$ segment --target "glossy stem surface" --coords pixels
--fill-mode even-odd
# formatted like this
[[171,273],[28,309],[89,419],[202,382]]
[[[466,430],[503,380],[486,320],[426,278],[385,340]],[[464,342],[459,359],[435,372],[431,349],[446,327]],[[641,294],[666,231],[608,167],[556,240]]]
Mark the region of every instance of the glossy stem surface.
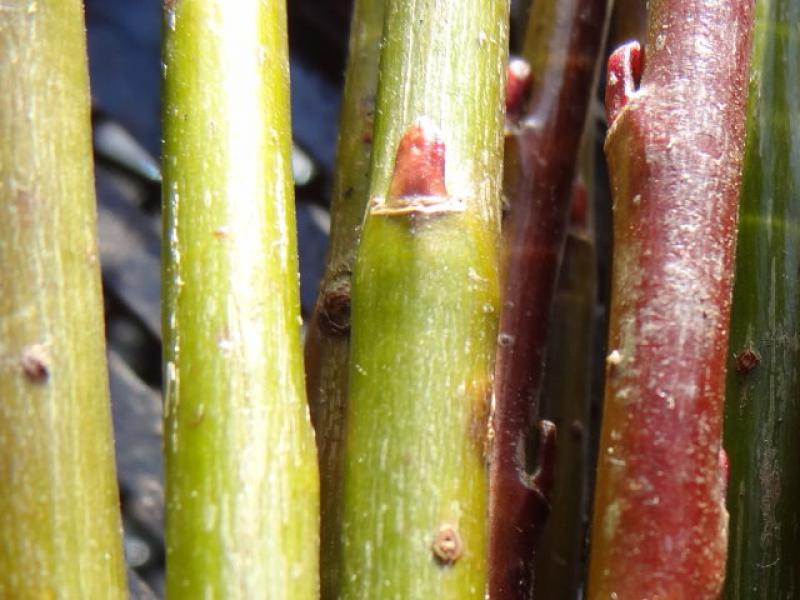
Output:
[[487,507],[486,449],[498,311],[498,238],[502,154],[503,84],[509,8],[507,0],[388,0],[377,100],[369,205],[354,272],[344,500],[342,598],[484,598],[486,585]]
[[506,246],[504,290],[496,369],[496,406],[493,424],[494,435],[490,471],[490,598],[525,598],[530,593],[534,548],[547,514],[547,500],[531,488],[522,460],[529,431],[536,419],[538,398],[541,388],[548,327],[557,277],[566,233],[572,186],[581,136],[594,87],[610,2],[599,0],[538,0],[532,8],[522,56],[531,66],[532,87],[525,114],[514,127],[507,147],[505,192],[511,202],[504,233]]
[[106,363],[92,157],[89,86],[83,9],[80,0],[41,2],[7,0],[0,9],[0,279],[0,598],[50,598],[123,599],[127,594],[122,548],[118,492],[115,472]]
[[753,0],[653,0],[649,5],[646,59],[641,80],[641,54],[636,45],[624,47],[611,56],[606,97],[610,126],[606,147],[614,204],[614,255],[607,377],[592,531],[589,598],[717,598],[724,578],[727,537],[724,460],[720,454],[726,359],[737,211],[744,140],[744,123],[753,11]]
[[800,480],[797,473],[798,455],[797,431],[800,426],[800,192],[800,29],[800,3],[796,0],[764,0],[758,3],[751,70],[745,157],[742,186],[736,268],[729,350],[724,445],[730,457],[731,477],[728,492],[730,538],[725,597],[730,600],[755,598],[788,599],[800,595],[800,514]]
[[318,596],[318,475],[313,435],[306,405],[300,337],[298,269],[290,156],[289,90],[285,6],[282,0],[243,0],[233,4],[220,0],[173,0],[165,5],[164,86],[164,309],[167,593],[170,598],[231,598],[310,599]]

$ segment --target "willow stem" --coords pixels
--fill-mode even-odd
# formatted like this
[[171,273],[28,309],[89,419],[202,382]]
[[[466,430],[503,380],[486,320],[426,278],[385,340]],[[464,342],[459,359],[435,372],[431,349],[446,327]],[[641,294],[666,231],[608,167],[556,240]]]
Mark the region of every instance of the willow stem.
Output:
[[368,197],[369,169],[372,148],[375,101],[384,16],[384,0],[357,0],[353,8],[348,65],[342,102],[336,173],[331,204],[331,225],[330,246],[318,300],[311,321],[305,348],[308,398],[319,450],[321,501],[321,597],[333,600],[339,598],[338,577],[341,567],[339,558],[343,472],[345,416],[348,381],[351,292],[351,277],[360,230]]
[[718,598],[725,571],[727,513],[724,506],[725,477],[720,444],[736,220],[743,149],[747,75],[753,15],[753,0],[654,0],[650,2],[645,70],[637,42],[624,46],[611,56],[606,99],[610,127],[606,147],[614,205],[614,257],[606,386],[592,532],[589,598]]
[[729,350],[724,445],[730,456],[731,478],[728,490],[728,509],[730,513],[730,538],[725,597],[731,600],[750,598],[792,598],[800,594],[800,559],[800,524],[795,511],[800,502],[800,482],[795,469],[797,462],[797,430],[800,425],[800,349],[795,341],[800,337],[800,199],[800,129],[797,124],[800,71],[797,67],[800,56],[800,3],[796,0],[765,0],[758,2],[751,70],[749,105]]
[[504,231],[506,246],[504,295],[496,367],[496,404],[490,473],[491,489],[490,512],[490,598],[497,599],[529,597],[531,586],[535,545],[548,511],[548,499],[530,487],[524,461],[520,461],[537,415],[552,302],[566,234],[573,180],[582,133],[594,89],[611,2],[592,0],[538,0],[531,11],[522,58],[530,65],[531,94],[519,122],[511,122],[506,157],[505,194],[512,200]]
[[91,142],[89,86],[83,9],[80,0],[49,2],[7,0],[0,11],[0,236],[0,512],[0,598],[125,598],[127,593],[122,550],[118,492],[115,473],[106,363]]
[[311,599],[318,595],[318,475],[313,434],[306,407],[301,344],[294,210],[290,160],[291,149],[285,3],[281,0],[241,0],[233,5],[223,0],[172,0],[166,4],[164,55],[164,310],[167,596],[191,599],[206,597]]
[[353,283],[351,363],[347,415],[347,448],[343,516],[343,598],[483,598],[486,584],[486,524],[487,484],[485,455],[498,305],[498,222],[502,157],[502,106],[509,6],[507,0],[388,0],[377,103],[369,205],[355,267]]

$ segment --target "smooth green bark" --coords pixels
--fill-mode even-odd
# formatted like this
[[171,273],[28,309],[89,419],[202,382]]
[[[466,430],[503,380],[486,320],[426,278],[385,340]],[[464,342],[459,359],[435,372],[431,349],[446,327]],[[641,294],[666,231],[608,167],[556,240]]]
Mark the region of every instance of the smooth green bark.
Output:
[[5,0],[0,8],[0,261],[0,517],[0,598],[124,598],[126,594],[118,495],[113,458],[96,223],[90,123],[90,109],[83,10],[80,0],[27,1]]
[[729,599],[794,599],[800,592],[800,513],[800,479],[797,474],[798,453],[797,432],[800,422],[800,105],[800,4],[797,0],[763,0],[758,3],[751,77],[747,136],[740,214],[735,286],[732,311],[724,445],[730,457],[731,473],[728,491],[728,509],[730,513],[730,540],[725,597]]
[[[487,504],[486,442],[498,313],[498,246],[502,145],[502,92],[509,6],[507,0],[389,0],[387,6],[376,115],[369,207],[354,272],[343,523],[342,598],[483,598],[486,584]],[[458,210],[391,210],[390,181],[399,177],[394,165],[400,139],[424,118],[428,137],[438,130],[443,140],[446,194],[427,199],[463,205]],[[420,160],[422,169],[436,165]],[[411,160],[412,152],[397,161]],[[413,203],[418,196],[402,199]]]
[[233,4],[220,0],[175,0],[167,5],[164,56],[164,264],[165,400],[167,592],[171,598],[314,598],[318,589],[318,478],[315,447],[305,400],[300,341],[299,299],[292,181],[285,4],[280,0],[245,0]]
[[352,271],[360,229],[368,197],[369,169],[372,147],[375,100],[384,16],[384,0],[356,0],[351,25],[349,57],[344,90],[338,144],[337,167],[331,203],[331,223],[330,246],[319,296],[306,341],[306,365],[308,398],[319,449],[321,504],[321,594],[323,598],[338,599],[339,549],[340,545],[345,415],[349,365],[350,297]]

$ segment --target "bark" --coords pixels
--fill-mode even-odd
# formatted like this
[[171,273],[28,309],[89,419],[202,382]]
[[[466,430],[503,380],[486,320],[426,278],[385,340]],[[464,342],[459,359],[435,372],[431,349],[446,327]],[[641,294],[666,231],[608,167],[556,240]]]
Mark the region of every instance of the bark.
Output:
[[242,0],[233,7],[223,0],[175,0],[165,4],[164,89],[164,312],[167,592],[172,599],[209,597],[310,599],[318,595],[318,478],[315,447],[305,400],[300,336],[299,295],[290,154],[291,150],[285,6],[280,0]]
[[490,596],[495,599],[526,597],[530,592],[534,547],[548,510],[547,491],[534,489],[523,461],[526,438],[537,415],[537,399],[540,392],[549,318],[566,232],[573,179],[581,135],[590,102],[605,31],[609,2],[595,0],[538,1],[531,12],[523,55],[531,67],[532,86],[526,112],[518,123],[511,123],[512,136],[507,143],[505,194],[511,198],[510,212],[507,218],[505,280],[496,372],[496,405],[490,473]]
[[114,462],[106,364],[100,274],[96,236],[96,218],[91,139],[89,87],[83,10],[80,1],[40,2],[6,0],[0,10],[0,187],[0,457],[0,598],[125,598],[127,589],[122,555],[121,526]]
[[637,90],[640,55],[636,46],[624,47],[611,56],[606,97],[610,127],[606,145],[614,202],[614,264],[605,403],[593,522],[589,598],[717,598],[724,578],[727,524],[720,444],[735,230],[743,146],[747,68],[753,15],[753,1],[657,0],[650,3],[645,69]]
[[800,59],[800,3],[796,0],[766,0],[758,3],[750,82],[746,148],[742,187],[736,269],[729,350],[724,444],[730,456],[731,476],[727,504],[731,515],[729,554],[725,597],[731,600],[747,598],[790,599],[800,594],[800,563],[796,554],[800,543],[800,524],[796,510],[800,502],[800,483],[795,472],[798,457],[796,432],[800,424],[800,294],[800,171],[797,166],[800,155],[800,71],[797,64]]
[[498,307],[498,221],[502,156],[502,90],[509,6],[507,0],[388,0],[377,104],[369,205],[355,267],[353,285],[351,363],[347,413],[347,440],[343,518],[342,598],[484,598],[486,582],[486,444]]
[[307,392],[319,450],[321,501],[321,597],[334,599],[339,597],[337,579],[340,568],[339,553],[341,529],[340,511],[342,494],[345,418],[349,361],[350,309],[351,276],[360,230],[368,197],[369,169],[372,148],[375,99],[384,15],[384,0],[357,0],[353,10],[349,57],[342,106],[336,174],[331,205],[331,226],[330,247],[319,296],[311,322],[306,347]]

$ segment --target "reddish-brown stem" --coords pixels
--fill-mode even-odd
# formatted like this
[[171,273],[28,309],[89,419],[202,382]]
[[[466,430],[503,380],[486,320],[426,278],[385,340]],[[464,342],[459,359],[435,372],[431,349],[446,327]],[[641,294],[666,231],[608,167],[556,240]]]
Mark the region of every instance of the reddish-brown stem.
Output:
[[507,240],[507,275],[498,354],[494,445],[491,458],[490,543],[490,597],[495,598],[518,598],[528,594],[536,535],[547,512],[547,505],[532,491],[517,459],[534,421],[536,396],[540,385],[547,323],[569,212],[570,192],[579,141],[592,89],[597,54],[602,43],[606,2],[573,0],[541,12],[553,21],[544,27],[533,14],[528,36],[549,34],[546,53],[529,42],[526,58],[533,67],[530,105],[511,141],[511,153],[517,156],[520,173],[510,175],[513,182],[508,192],[513,195]]
[[614,55],[610,75],[611,121],[606,147],[614,201],[614,255],[607,380],[592,536],[589,598],[717,598],[724,575],[727,530],[720,448],[733,252],[743,144],[746,85],[753,14],[753,0],[653,0],[650,4],[648,35],[641,86],[633,92],[636,55],[630,47]]
[[592,91],[598,57],[603,43],[608,4],[605,0],[559,0],[540,4],[531,14],[524,57],[531,66],[532,87],[528,109],[507,144],[510,165],[519,165],[519,173],[506,173],[506,192],[512,199],[507,232],[506,278],[496,371],[496,405],[490,471],[490,597],[497,600],[527,597],[530,591],[534,546],[548,508],[526,482],[529,478],[518,461],[535,420],[537,395],[541,384],[547,325],[566,231],[577,152]]

